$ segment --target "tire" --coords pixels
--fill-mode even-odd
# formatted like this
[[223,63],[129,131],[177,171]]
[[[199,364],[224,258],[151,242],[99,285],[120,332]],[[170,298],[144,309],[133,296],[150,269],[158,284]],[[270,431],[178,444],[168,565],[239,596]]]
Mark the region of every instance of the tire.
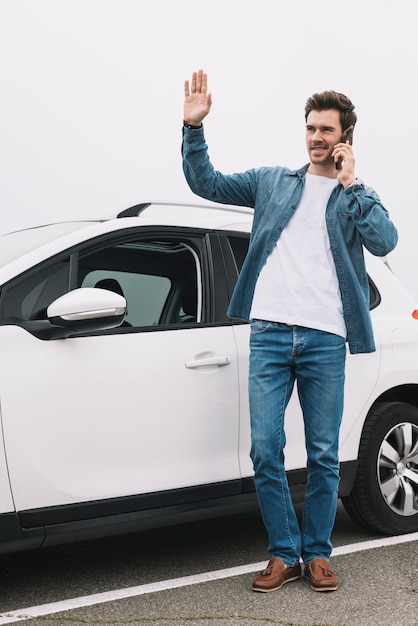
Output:
[[399,402],[386,402],[377,404],[371,409],[364,426],[359,449],[357,474],[351,494],[342,498],[345,509],[352,519],[361,525],[373,531],[390,535],[401,534],[418,531],[418,408],[410,404]]

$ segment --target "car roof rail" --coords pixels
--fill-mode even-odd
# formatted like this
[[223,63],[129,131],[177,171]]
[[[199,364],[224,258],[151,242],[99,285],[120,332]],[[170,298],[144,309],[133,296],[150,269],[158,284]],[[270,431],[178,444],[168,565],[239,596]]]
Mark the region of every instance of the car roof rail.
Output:
[[[176,207],[180,206],[185,207],[187,206],[197,208],[212,209],[214,210],[219,209],[219,206],[211,205],[180,203],[171,203],[149,202],[145,202],[130,207],[117,214],[117,218],[134,217],[138,216],[150,206],[167,206]],[[253,213],[253,209],[249,207],[222,204],[222,210],[231,212],[251,214]]]
[[117,215],[117,218],[133,217],[137,217],[138,216],[153,203],[150,202],[146,202],[148,203],[143,203],[135,205],[124,210]]

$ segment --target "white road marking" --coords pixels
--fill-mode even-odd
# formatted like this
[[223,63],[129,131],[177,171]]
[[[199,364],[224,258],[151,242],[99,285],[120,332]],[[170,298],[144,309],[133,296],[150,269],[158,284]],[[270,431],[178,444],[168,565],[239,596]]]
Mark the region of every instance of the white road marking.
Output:
[[[256,563],[168,580],[117,590],[36,606],[0,614],[0,625],[10,624],[29,619],[104,603],[133,597],[207,582],[256,572],[265,568],[266,561]],[[408,542],[418,541],[418,532],[391,537],[384,537],[377,539],[338,547],[333,550],[332,556],[334,557],[371,549],[391,546]]]

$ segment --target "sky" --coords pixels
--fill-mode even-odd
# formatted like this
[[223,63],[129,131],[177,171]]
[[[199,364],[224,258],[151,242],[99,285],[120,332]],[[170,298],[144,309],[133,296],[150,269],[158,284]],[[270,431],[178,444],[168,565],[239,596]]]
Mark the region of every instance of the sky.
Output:
[[415,119],[418,109],[418,46],[414,0],[351,0],[345,4],[327,0],[57,0],[0,0],[0,233],[53,221],[111,217],[129,206],[146,201],[195,201],[182,175],[180,152],[184,82],[199,67],[207,71],[214,104],[204,127],[214,167],[226,173],[267,165],[284,165],[297,168],[306,163],[304,104],[314,92],[332,89],[346,93],[355,104],[358,118],[354,139],[357,174],[377,191],[399,231],[399,246],[388,258],[395,272],[418,300],[417,196],[415,189],[417,151],[414,140]]

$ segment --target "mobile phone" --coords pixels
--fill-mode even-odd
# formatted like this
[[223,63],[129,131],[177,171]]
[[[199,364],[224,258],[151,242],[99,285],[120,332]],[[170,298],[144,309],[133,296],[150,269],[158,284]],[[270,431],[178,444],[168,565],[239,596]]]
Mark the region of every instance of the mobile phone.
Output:
[[[343,134],[341,138],[340,143],[345,143],[348,141],[351,146],[353,142],[353,133],[354,127],[350,126]],[[335,165],[337,170],[341,169],[342,163],[342,159],[340,158],[336,161]]]

